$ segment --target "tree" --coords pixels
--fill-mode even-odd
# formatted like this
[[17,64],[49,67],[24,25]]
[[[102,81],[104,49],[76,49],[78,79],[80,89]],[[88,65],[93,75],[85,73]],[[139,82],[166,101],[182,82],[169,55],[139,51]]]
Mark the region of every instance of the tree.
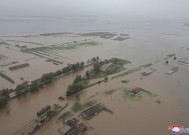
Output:
[[39,85],[38,84],[34,82],[34,84],[33,82],[30,86],[30,90],[31,92],[35,92],[35,91],[39,90]]
[[86,78],[89,79],[90,77],[90,72],[87,70],[85,74]]
[[99,72],[100,70],[100,64],[97,62],[95,62],[94,65],[94,70],[95,72]]
[[45,74],[41,77],[41,81],[45,84],[51,83],[53,79],[54,75],[52,72],[51,73]]
[[106,82],[108,81],[108,77],[106,76],[104,79],[105,83]]
[[9,94],[9,93],[8,89],[4,89],[2,93],[2,96],[4,96],[8,98],[10,97]]
[[0,107],[1,107],[8,103],[8,100],[9,98],[5,96],[0,96]]
[[85,64],[83,61],[82,61],[80,65],[81,68],[83,68]]
[[96,60],[99,61],[99,56],[98,57],[97,55]]

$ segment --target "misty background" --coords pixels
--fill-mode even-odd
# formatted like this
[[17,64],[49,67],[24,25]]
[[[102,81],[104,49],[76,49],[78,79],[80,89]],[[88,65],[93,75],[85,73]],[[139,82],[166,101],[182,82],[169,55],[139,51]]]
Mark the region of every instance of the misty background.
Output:
[[109,31],[114,32],[118,31],[127,32],[139,31],[143,33],[151,30],[158,33],[169,33],[179,35],[188,35],[188,31],[189,27],[189,0],[0,0],[0,36],[21,35],[26,35],[53,32],[73,32],[75,33],[93,31]]
[[75,16],[79,15],[102,16],[110,16],[125,17],[129,16],[142,17],[163,18],[178,19],[189,19],[188,12],[189,14],[189,0],[0,0],[0,15],[3,16]]

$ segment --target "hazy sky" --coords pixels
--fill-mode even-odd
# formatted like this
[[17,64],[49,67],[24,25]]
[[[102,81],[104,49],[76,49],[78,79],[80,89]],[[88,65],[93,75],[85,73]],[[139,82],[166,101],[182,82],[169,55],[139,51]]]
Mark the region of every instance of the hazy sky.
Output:
[[0,15],[36,15],[43,16],[41,15],[49,16],[53,16],[76,15],[104,15],[111,16],[115,15],[128,16],[126,15],[135,16],[141,16],[159,17],[157,18],[164,17],[171,17],[188,18],[189,20],[189,0],[0,0]]

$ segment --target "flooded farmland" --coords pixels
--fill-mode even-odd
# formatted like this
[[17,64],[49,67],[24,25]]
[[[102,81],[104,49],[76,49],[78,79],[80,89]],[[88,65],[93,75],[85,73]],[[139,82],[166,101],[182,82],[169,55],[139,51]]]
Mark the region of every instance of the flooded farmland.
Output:
[[[9,22],[10,24],[0,20],[1,35],[0,40],[0,62],[1,66],[0,73],[11,79],[0,76],[0,89],[11,88],[15,90],[16,86],[26,81],[31,82],[39,78],[45,73],[54,72],[70,64],[82,61],[86,63],[91,58],[98,56],[103,60],[105,59],[118,58],[131,61],[131,63],[125,66],[125,70],[109,75],[106,83],[101,83],[85,89],[72,96],[63,101],[57,100],[60,96],[64,97],[69,86],[77,75],[85,75],[86,71],[92,69],[92,65],[56,79],[50,84],[33,93],[28,93],[19,97],[10,100],[6,106],[0,108],[0,135],[12,135],[33,119],[36,118],[36,114],[39,110],[47,105],[59,104],[63,106],[68,102],[68,107],[63,110],[34,133],[36,135],[60,135],[58,129],[64,126],[57,118],[66,111],[71,111],[72,106],[77,102],[84,103],[91,100],[94,100],[102,104],[112,111],[113,114],[103,112],[88,121],[84,121],[91,129],[87,130],[86,134],[91,135],[124,135],[128,134],[133,135],[144,135],[148,134],[159,135],[168,135],[172,133],[167,130],[168,126],[177,124],[189,127],[189,110],[188,106],[189,100],[188,96],[189,92],[189,69],[188,65],[179,65],[178,60],[182,58],[188,58],[189,54],[188,47],[189,49],[189,28],[184,25],[186,21],[182,21],[146,20],[127,19],[122,21],[111,19],[104,20],[100,18],[89,21],[92,18],[84,18],[72,21],[69,17],[67,21],[61,19],[53,23],[40,21],[36,21],[28,23],[24,21],[18,21],[14,24],[14,19]],[[143,94],[139,100],[132,100],[124,95],[125,88],[130,89],[139,87],[152,93],[153,96]],[[145,69],[137,67],[151,63],[150,67],[157,70],[148,76],[142,76],[141,72]],[[9,70],[10,67],[28,62],[29,66],[12,71]],[[177,72],[170,75],[166,74],[174,66],[179,67]],[[125,34],[130,36],[124,40],[115,40],[115,38],[121,37]],[[170,54],[176,54],[177,60],[172,57],[167,57]],[[90,83],[99,81],[99,78],[95,79],[91,79]],[[73,113],[74,118],[78,116],[80,112]],[[115,90],[108,94],[105,92],[110,90]],[[123,83],[122,80],[128,80],[128,83]],[[15,82],[10,84],[10,79]],[[169,62],[165,64],[166,58]],[[138,69],[135,73],[133,69]]]

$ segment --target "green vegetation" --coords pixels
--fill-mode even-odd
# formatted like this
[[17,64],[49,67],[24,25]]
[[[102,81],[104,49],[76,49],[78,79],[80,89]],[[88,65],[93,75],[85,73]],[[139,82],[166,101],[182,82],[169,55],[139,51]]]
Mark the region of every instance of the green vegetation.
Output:
[[68,43],[61,45],[54,45],[42,47],[31,48],[27,49],[23,49],[22,52],[34,54],[34,55],[48,59],[55,60],[64,58],[66,58],[60,55],[57,55],[61,52],[62,53],[64,51],[68,50],[72,50],[77,49],[81,47],[91,46],[91,47],[93,46],[100,45],[100,43],[93,41],[83,41],[79,42],[76,42]]
[[1,107],[8,103],[8,98],[4,96],[0,96],[0,107]]
[[1,91],[0,96],[0,107],[1,107],[7,104],[9,99],[9,94],[8,89],[5,89]]
[[[98,57],[94,57],[86,62],[89,64],[92,63],[93,65],[93,69],[89,71],[86,71],[85,76],[81,77],[83,76],[76,76],[75,80],[74,80],[73,84],[69,85],[67,90],[66,95],[69,96],[77,92],[82,90],[87,87],[87,81],[90,79],[99,78],[104,77],[104,82],[107,82],[108,80],[107,74],[109,74],[105,71],[101,71],[101,66],[105,64],[110,63],[110,62],[114,64],[113,67],[114,68],[116,68],[115,73],[118,70],[116,69],[121,67],[120,66],[120,65],[123,66],[123,64],[130,63],[129,61],[115,58],[113,58],[109,60],[100,61],[102,60],[97,56]],[[112,73],[108,73],[110,74],[114,73],[114,72],[110,72]],[[117,63],[119,66],[119,67],[117,67]],[[98,82],[101,83],[101,81]],[[93,85],[88,85],[91,86]]]
[[110,90],[105,90],[104,94],[107,95],[111,95],[119,89],[112,89]]
[[138,71],[142,68],[139,67],[137,68],[135,68],[125,72],[112,77],[111,79],[115,79],[119,77],[123,77]]
[[129,83],[129,81],[127,80],[123,80],[120,82],[125,83]]
[[[91,71],[87,71],[85,76],[90,79],[102,78],[103,76],[105,79],[105,81],[108,81],[106,77],[107,77],[107,75],[113,74],[120,71],[121,67],[124,67],[122,66],[130,63],[132,62],[125,60],[117,58],[113,58],[109,60],[105,59],[104,61],[100,61],[102,60],[97,57],[96,60],[94,56],[94,58],[90,60],[89,59],[87,63],[93,63],[93,69]],[[107,72],[107,68],[105,71],[102,71],[100,68],[105,64],[107,64],[110,63],[112,64],[109,70]]]
[[13,80],[7,76],[0,72],[0,76],[8,81],[13,84],[15,83],[14,80]]
[[83,110],[89,107],[90,107],[96,103],[96,101],[94,100],[90,100],[92,101],[87,101],[86,103],[82,104],[80,102],[76,102],[72,107],[71,110],[74,112],[78,112]]
[[64,123],[65,123],[65,121],[73,115],[70,111],[68,111],[64,113],[57,119],[60,120]]
[[98,103],[94,100],[89,100],[91,101],[87,101],[84,105],[85,108],[91,107],[92,106],[96,103]]
[[114,64],[116,64],[123,65],[130,64],[131,62],[127,60],[117,58],[113,58],[108,61]]
[[124,89],[124,93],[123,97],[126,99],[128,99],[134,101],[139,101],[143,98],[142,97],[141,95],[137,96],[135,96],[131,95],[130,90],[126,89]]
[[78,112],[84,109],[84,107],[80,102],[76,102],[72,107],[71,110],[74,112]]
[[153,63],[149,63],[149,64],[139,66],[139,67],[129,70],[125,72],[112,77],[111,79],[116,79],[117,78],[126,76],[135,72],[139,71],[143,68],[147,68],[153,65],[151,64]]
[[15,94],[18,96],[24,94],[28,92],[34,92],[39,90],[39,88],[44,87],[42,86],[50,84],[56,77],[57,77],[61,75],[63,75],[72,71],[73,71],[83,68],[85,64],[84,62],[76,62],[78,63],[68,65],[67,67],[62,68],[62,69],[55,72],[51,72],[46,74],[43,74],[42,77],[34,81],[29,85],[27,83],[18,85],[15,90]]
[[86,84],[86,80],[83,76],[82,78],[81,75],[80,75],[76,76],[76,77],[72,85],[69,85],[67,91],[66,90],[66,95],[69,96],[85,88]]
[[[123,91],[124,93],[123,97],[126,99],[128,99],[134,101],[139,101],[145,96],[155,97],[158,96],[146,90],[142,89],[142,94],[137,96],[132,95],[130,91],[132,91],[128,89],[124,89]],[[157,100],[156,102],[158,102]]]
[[47,116],[49,119],[56,115],[59,111],[61,108],[62,107],[57,104],[54,104],[52,108],[52,109],[47,112]]

